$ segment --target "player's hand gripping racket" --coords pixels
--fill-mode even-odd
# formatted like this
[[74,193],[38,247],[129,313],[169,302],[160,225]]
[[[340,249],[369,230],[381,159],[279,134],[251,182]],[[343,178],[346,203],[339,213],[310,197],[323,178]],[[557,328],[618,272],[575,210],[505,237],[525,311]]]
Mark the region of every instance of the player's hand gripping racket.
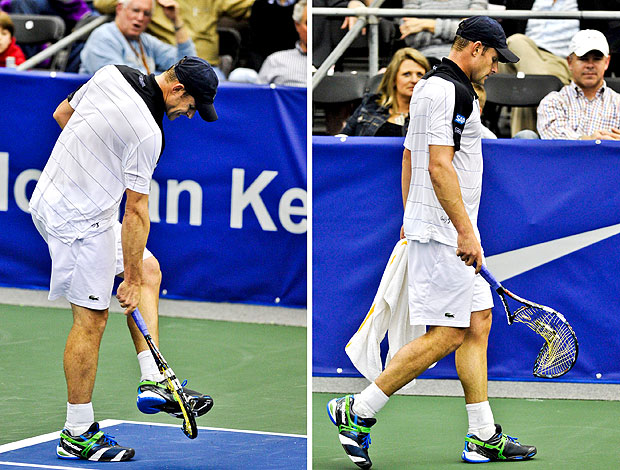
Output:
[[198,431],[194,415],[184,395],[182,386],[158,349],[153,342],[142,316],[137,307],[131,314],[137,326],[143,335],[148,345],[156,363],[161,373],[166,379],[168,388],[179,405],[184,419],[182,427],[183,432],[191,439],[197,438]]
[[[525,324],[535,332],[544,338],[545,342],[541,348],[535,361],[533,369],[533,376],[544,378],[557,378],[567,373],[575,364],[578,354],[578,343],[577,338],[573,330],[562,314],[548,307],[534,303],[517,296],[506,289],[491,275],[487,268],[483,265],[480,272],[482,276],[500,296],[505,309],[509,325],[516,321]],[[522,304],[513,313],[509,308],[506,296]]]

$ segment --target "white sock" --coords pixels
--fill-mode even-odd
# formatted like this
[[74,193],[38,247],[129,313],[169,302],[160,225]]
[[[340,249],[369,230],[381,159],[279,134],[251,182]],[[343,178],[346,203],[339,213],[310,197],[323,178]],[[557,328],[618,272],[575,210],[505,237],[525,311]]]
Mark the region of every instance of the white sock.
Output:
[[141,352],[137,356],[141,372],[141,381],[146,381],[144,380],[159,382],[165,379],[161,373],[160,373],[150,350],[146,350]]
[[373,382],[365,389],[360,393],[354,395],[353,412],[363,418],[371,418],[382,409],[389,399],[389,397]]
[[468,429],[468,434],[474,434],[482,440],[487,440],[495,434],[495,427],[493,414],[488,401],[471,404],[466,404],[466,408],[468,415],[469,426]]
[[73,436],[78,436],[87,431],[94,422],[94,414],[92,402],[84,404],[75,404],[67,403],[67,411],[66,420],[64,428],[68,430]]

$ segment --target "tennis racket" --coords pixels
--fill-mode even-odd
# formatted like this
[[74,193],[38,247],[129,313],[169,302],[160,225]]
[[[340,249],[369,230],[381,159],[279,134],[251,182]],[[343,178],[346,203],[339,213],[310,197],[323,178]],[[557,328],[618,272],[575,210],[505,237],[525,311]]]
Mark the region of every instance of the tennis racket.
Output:
[[[557,378],[567,373],[575,364],[578,354],[578,342],[575,333],[570,325],[562,314],[546,306],[540,305],[524,299],[505,289],[491,274],[483,264],[480,272],[482,276],[499,295],[505,309],[509,326],[515,321],[525,324],[536,333],[543,337],[545,341],[540,350],[534,364],[533,371],[534,376],[544,378]],[[521,304],[513,313],[510,309],[507,300],[508,297]]]
[[148,345],[156,363],[161,373],[166,379],[168,388],[179,405],[183,416],[183,420],[182,430],[191,440],[197,437],[198,431],[194,415],[185,398],[181,384],[152,340],[142,316],[137,307],[131,314],[136,325],[143,335]]

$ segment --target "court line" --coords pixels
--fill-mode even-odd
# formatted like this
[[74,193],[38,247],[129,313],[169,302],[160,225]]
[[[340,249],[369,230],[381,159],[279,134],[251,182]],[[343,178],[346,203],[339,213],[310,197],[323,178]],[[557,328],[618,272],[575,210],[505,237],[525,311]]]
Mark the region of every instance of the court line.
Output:
[[83,467],[73,467],[55,466],[39,464],[20,463],[14,462],[10,462],[0,461],[0,466],[5,465],[34,468],[41,469],[64,470],[90,470],[89,468]]
[[[219,431],[250,434],[271,435],[276,436],[298,438],[302,438],[307,439],[306,435],[297,434],[293,434],[270,432],[251,430],[245,430],[226,428],[210,427],[202,426],[198,426],[198,429],[206,430]],[[104,420],[107,421],[118,421],[112,425],[116,425],[118,423],[124,423],[146,425],[162,426],[173,427],[180,427],[180,425],[175,425],[171,424],[144,422],[137,421],[115,420]]]
[[10,451],[19,449],[27,447],[57,439],[59,439],[60,435],[60,431],[57,431],[49,433],[32,437],[2,445],[0,445],[0,454]]
[[[5,444],[0,446],[0,454],[10,451],[15,450],[58,439],[60,435],[60,431],[53,432]],[[288,434],[284,433],[266,432],[251,430],[245,430],[199,426],[198,429],[206,430],[232,432],[238,433],[253,434],[268,435],[284,437],[299,438],[307,439],[306,435]],[[131,421],[111,419],[107,419],[100,422],[100,428],[109,427],[125,423],[130,424],[170,427],[179,427],[179,425],[135,421]],[[58,467],[63,469],[69,467]]]

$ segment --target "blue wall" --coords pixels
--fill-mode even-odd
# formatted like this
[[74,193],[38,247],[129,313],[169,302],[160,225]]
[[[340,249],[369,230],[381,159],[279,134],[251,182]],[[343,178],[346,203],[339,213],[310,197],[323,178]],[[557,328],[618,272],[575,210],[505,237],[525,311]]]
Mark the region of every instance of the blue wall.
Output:
[[[576,331],[581,346],[577,365],[560,380],[620,383],[620,365],[617,360],[620,349],[620,302],[618,298],[620,271],[620,225],[620,195],[620,143],[497,140],[483,142],[484,165],[483,190],[479,220],[482,242],[491,272],[504,273],[500,280],[510,290],[521,296],[552,307],[564,314]],[[359,376],[345,353],[344,347],[360,325],[370,307],[390,253],[399,236],[402,219],[400,179],[403,140],[394,138],[348,138],[344,143],[333,137],[313,137],[313,375],[338,375],[335,370],[340,367],[344,376]],[[500,300],[495,296],[494,318],[489,347],[489,378],[494,379],[532,380],[532,366],[542,340],[523,325],[508,326]],[[510,251],[598,229],[611,226],[610,234],[594,237],[599,241],[582,243],[583,247],[551,261],[536,262],[538,257],[551,259],[556,243],[544,249],[542,255]],[[456,378],[452,354],[422,376],[429,378]],[[522,274],[516,265],[522,260],[526,265]]]
[[[306,306],[306,89],[284,88],[223,83],[214,102],[220,119],[214,123],[206,123],[199,118],[164,121],[166,148],[155,171],[150,201],[151,232],[147,246],[159,259],[163,273],[162,289],[168,298],[254,303],[295,307]],[[0,68],[0,120],[0,285],[43,289],[49,286],[50,261],[46,246],[34,227],[27,211],[27,200],[60,132],[51,115],[58,104],[88,77],[77,75],[34,72],[22,73]]]

